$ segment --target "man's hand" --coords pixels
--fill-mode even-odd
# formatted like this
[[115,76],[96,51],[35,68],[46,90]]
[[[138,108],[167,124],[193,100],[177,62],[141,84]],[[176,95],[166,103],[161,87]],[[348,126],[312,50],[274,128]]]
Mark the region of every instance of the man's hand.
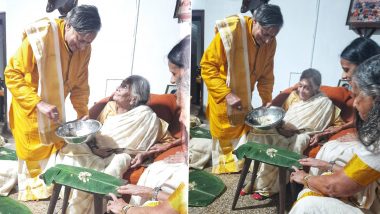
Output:
[[288,129],[282,126],[280,126],[276,128],[279,134],[287,138],[291,137],[295,134],[299,133],[298,130],[294,130]]
[[241,110],[242,110],[242,105],[241,100],[238,96],[231,92],[232,93],[227,94],[226,97],[226,101],[228,105],[236,109]]
[[38,110],[50,119],[54,121],[54,122],[58,122],[60,119],[59,113],[57,107],[53,105],[47,103],[43,101],[40,101],[36,106]]
[[91,148],[91,151],[96,155],[102,158],[104,158],[108,157],[114,153],[113,150],[114,149],[108,148]]

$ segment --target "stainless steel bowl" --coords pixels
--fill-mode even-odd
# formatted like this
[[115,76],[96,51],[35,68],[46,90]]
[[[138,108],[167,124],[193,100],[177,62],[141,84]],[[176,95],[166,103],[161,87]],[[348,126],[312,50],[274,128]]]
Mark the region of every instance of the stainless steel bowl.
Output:
[[285,115],[285,110],[279,107],[272,106],[268,108],[266,107],[261,107],[254,109],[250,112],[248,114],[245,119],[245,123],[251,127],[263,130],[267,130],[275,127],[281,122]]
[[81,144],[86,142],[92,139],[102,126],[102,124],[96,120],[89,119],[87,120],[78,120],[64,123],[56,129],[56,135],[64,139],[66,143],[73,144]]

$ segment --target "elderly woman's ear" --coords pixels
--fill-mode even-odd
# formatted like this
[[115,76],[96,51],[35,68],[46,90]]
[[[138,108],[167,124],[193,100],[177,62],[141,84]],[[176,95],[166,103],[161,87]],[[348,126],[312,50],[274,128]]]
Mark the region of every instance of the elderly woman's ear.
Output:
[[129,102],[130,106],[137,107],[138,99],[136,96],[131,96],[131,97]]

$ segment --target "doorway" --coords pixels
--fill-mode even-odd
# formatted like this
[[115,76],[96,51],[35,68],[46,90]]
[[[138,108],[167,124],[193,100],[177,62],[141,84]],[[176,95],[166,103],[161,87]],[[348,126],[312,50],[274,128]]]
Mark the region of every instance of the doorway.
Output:
[[204,10],[192,10],[192,22],[191,57],[191,97],[192,113],[198,116],[204,116],[203,101],[203,82],[201,76],[200,62],[203,54],[204,48]]
[[5,86],[4,77],[4,72],[3,74],[6,64],[6,16],[5,12],[0,12],[0,68],[3,72],[0,72],[0,123],[4,124],[2,130],[3,128],[2,133],[8,129],[7,116],[7,91]]

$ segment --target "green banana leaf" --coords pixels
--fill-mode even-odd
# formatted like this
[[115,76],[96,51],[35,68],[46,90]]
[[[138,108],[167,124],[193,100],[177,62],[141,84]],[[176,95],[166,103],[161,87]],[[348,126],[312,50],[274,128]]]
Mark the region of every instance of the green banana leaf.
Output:
[[18,160],[17,157],[17,156],[15,151],[4,147],[0,147],[0,160]]
[[202,170],[194,170],[189,173],[189,199],[188,204],[192,207],[202,207],[207,206],[210,204],[225,191],[226,188],[225,185],[221,179],[209,173]]
[[190,128],[190,136],[193,138],[205,138],[210,139],[212,138],[209,130],[199,127],[192,127],[194,128]]
[[[121,195],[116,192],[116,188],[124,184],[123,180],[107,174],[90,169],[81,167],[69,166],[70,165],[57,164],[57,165],[48,169],[42,176],[46,184],[49,185],[54,182],[60,184],[84,191],[105,195],[109,193],[113,193],[116,195]],[[88,176],[82,176],[86,174]]]
[[264,144],[253,142],[249,142],[244,144],[234,151],[234,153],[238,159],[242,159],[242,158],[246,157],[250,159],[257,160],[272,165],[290,168],[295,165],[298,168],[302,168],[302,165],[297,161],[303,157],[302,155],[286,149],[276,146]]
[[13,214],[17,213],[18,214],[32,214],[31,210],[28,207],[21,203],[8,197],[0,196],[0,214]]

